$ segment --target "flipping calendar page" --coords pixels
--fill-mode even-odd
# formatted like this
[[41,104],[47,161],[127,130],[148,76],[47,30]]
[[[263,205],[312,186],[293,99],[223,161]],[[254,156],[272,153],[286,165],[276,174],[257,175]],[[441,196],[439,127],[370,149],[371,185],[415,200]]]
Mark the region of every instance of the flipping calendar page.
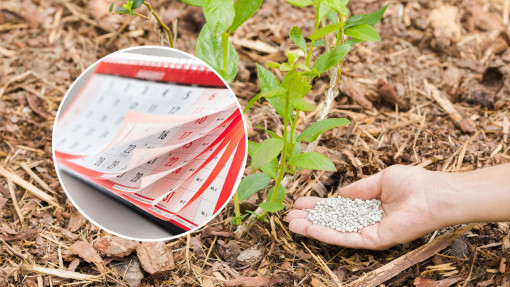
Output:
[[152,56],[124,53],[115,53],[101,61],[83,85],[58,116],[53,137],[54,153],[58,169],[89,184],[145,216],[174,234],[186,232],[205,224],[217,214],[230,198],[241,175],[246,157],[246,137],[243,119],[236,98],[219,77],[205,65],[196,60]]

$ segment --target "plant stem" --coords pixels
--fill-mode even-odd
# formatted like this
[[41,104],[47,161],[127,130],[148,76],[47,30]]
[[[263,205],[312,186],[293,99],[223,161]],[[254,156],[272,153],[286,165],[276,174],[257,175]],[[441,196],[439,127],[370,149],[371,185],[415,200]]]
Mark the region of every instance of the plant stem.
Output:
[[[338,88],[341,76],[344,60],[343,60],[335,67],[334,67],[329,70],[330,78],[330,83],[323,102],[323,106],[317,117],[317,121],[324,120],[330,112],[333,105],[334,100],[339,93]],[[320,135],[316,140],[310,143],[309,144],[305,152],[310,152],[314,151],[320,139]],[[344,43],[344,31],[342,26],[339,35],[339,43],[342,44]],[[329,43],[326,38],[326,46],[327,50],[330,50]],[[340,21],[343,21],[343,16],[340,16]]]
[[168,37],[169,44],[171,48],[174,48],[173,37],[171,31],[167,25],[163,23],[159,17],[155,12],[152,7],[147,0],[142,3],[149,9],[149,11],[155,18],[159,24],[165,31]]
[[233,198],[234,202],[234,208],[236,218],[241,216],[240,207],[240,203],[237,191],[234,194]]
[[222,70],[223,70],[225,75],[227,75],[228,69],[228,56],[229,58],[228,51],[228,41],[229,33],[225,31],[222,35],[222,47],[223,55]]
[[133,11],[135,15],[137,15],[145,19],[149,19],[149,16],[146,16],[137,12]]
[[[287,151],[288,139],[287,141],[288,135],[288,126],[287,128],[288,123],[287,116],[289,111],[290,101],[290,96],[287,91],[285,100],[284,123],[284,130],[283,135],[284,143],[281,156],[279,169],[277,179],[276,177],[274,191],[269,201],[272,202],[275,200],[277,194],[285,173],[287,165],[286,159]],[[262,218],[267,215],[268,211],[264,210],[264,212],[258,218]]]
[[[335,43],[335,47],[339,45],[339,44],[342,45],[344,44],[344,27],[343,25],[337,34]],[[339,15],[339,22],[343,22],[344,20],[342,15]]]
[[[319,12],[321,3],[320,0],[317,5],[316,7],[315,5],[315,18],[314,33],[318,30],[320,22],[319,16]],[[307,54],[306,53],[305,64],[308,68],[309,67],[311,58],[312,50],[314,46],[315,42],[315,40],[312,40],[310,44],[309,50]]]
[[243,114],[244,114],[252,107],[255,102],[257,102],[260,98],[261,93],[258,94],[249,101],[243,110]]
[[[296,143],[295,140],[294,136],[295,134],[295,129],[299,116],[300,110],[296,111],[296,114],[291,125],[291,129],[290,133],[291,137],[291,146],[293,151],[294,151],[294,147]],[[290,173],[293,174],[294,172],[294,171],[293,167],[290,167]]]

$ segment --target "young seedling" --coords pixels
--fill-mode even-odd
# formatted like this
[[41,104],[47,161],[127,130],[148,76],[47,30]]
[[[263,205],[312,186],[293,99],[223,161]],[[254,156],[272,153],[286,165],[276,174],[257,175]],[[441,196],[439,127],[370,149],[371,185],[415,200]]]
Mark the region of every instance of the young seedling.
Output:
[[[294,26],[289,33],[291,39],[304,54],[304,64],[297,54],[287,52],[288,61],[284,63],[269,63],[266,67],[280,70],[285,74],[281,83],[273,73],[257,64],[259,83],[261,92],[247,103],[245,111],[262,98],[266,99],[281,117],[283,122],[283,136],[278,135],[275,131],[264,130],[269,134],[270,138],[260,143],[249,142],[249,152],[253,173],[242,180],[234,197],[236,215],[231,221],[238,225],[248,214],[240,215],[238,203],[248,198],[255,193],[268,187],[274,180],[274,185],[269,190],[265,199],[255,212],[249,211],[252,216],[264,220],[268,212],[275,212],[284,208],[285,188],[281,183],[286,174],[293,174],[302,169],[336,171],[334,164],[324,155],[312,151],[302,152],[301,147],[302,142],[314,143],[325,132],[335,127],[349,124],[349,120],[342,118],[333,118],[321,120],[312,124],[299,134],[296,131],[296,124],[300,113],[315,110],[315,105],[306,101],[304,97],[311,89],[313,79],[329,71],[336,72],[340,77],[345,56],[353,45],[366,41],[380,41],[380,36],[373,27],[382,17],[388,5],[373,13],[353,16],[348,19],[347,0],[286,0],[291,4],[298,7],[313,6],[315,11],[314,32],[305,39],[299,27]],[[325,46],[327,52],[314,58],[314,47]],[[330,33],[335,37],[329,38]]]
[[[207,22],[202,28],[197,40],[196,49],[196,55],[213,68],[229,83],[233,81],[238,71],[238,57],[234,47],[229,39],[230,34],[237,30],[241,25],[254,15],[259,8],[263,0],[180,0],[191,6],[201,6],[202,10]],[[159,18],[150,5],[148,1],[138,0],[129,0],[113,13],[113,3],[110,7],[110,13],[115,14],[127,14],[133,16],[149,17],[133,11],[143,4],[148,7],[150,14],[154,15],[159,24],[166,32],[168,36],[170,46],[173,47],[173,39],[171,31]]]
[[[169,27],[161,21],[160,17],[158,16],[149,3],[149,1],[139,0],[127,0],[127,2],[120,7],[118,7],[114,12],[114,2],[109,6],[109,10],[110,14],[128,14],[132,17],[139,16],[145,19],[149,19],[149,16],[152,14],[162,29],[166,32],[168,39],[169,45],[173,48],[174,46],[172,33]],[[139,13],[134,10],[140,7],[143,3],[149,10],[149,15],[144,15]]]

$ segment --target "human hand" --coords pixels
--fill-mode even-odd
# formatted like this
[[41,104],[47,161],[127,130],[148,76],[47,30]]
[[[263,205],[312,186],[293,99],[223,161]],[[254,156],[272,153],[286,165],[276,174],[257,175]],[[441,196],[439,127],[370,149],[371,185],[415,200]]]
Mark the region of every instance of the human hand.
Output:
[[289,229],[298,234],[316,239],[325,243],[347,247],[380,250],[402,243],[408,242],[430,232],[447,225],[438,211],[449,200],[442,191],[449,187],[444,173],[428,171],[419,167],[396,165],[388,168],[370,177],[358,181],[342,188],[338,191],[338,195],[354,199],[358,198],[364,200],[378,198],[382,201],[383,216],[380,222],[364,228],[360,233],[344,233],[326,227],[314,225],[306,219],[308,214],[304,209],[311,209],[315,207],[316,203],[326,198],[306,197],[300,198],[294,203],[295,210],[290,211],[285,220],[289,223]]

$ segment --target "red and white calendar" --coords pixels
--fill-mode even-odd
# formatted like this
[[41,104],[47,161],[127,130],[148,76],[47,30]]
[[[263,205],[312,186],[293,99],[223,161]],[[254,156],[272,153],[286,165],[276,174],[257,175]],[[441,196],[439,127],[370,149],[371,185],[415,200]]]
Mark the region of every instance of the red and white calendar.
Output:
[[206,66],[197,61],[193,60],[120,53],[113,54],[98,64],[94,72],[66,109],[58,118],[53,137],[55,155],[59,168],[91,184],[168,228],[175,233],[188,231],[209,221],[229,200],[240,177],[246,158],[246,138],[244,124],[235,97],[218,77]]

